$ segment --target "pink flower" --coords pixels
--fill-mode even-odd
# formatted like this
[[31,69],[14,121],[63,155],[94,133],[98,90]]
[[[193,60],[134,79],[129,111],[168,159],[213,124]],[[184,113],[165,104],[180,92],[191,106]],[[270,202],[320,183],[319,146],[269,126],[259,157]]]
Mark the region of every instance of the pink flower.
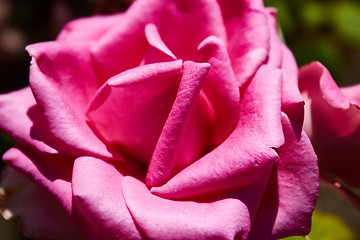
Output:
[[[30,73],[30,87],[0,97],[0,127],[18,143],[3,156],[5,163],[13,168],[6,170],[3,176],[3,198],[7,198],[2,206],[5,217],[20,215],[23,221],[23,230],[33,238],[70,239],[134,239],[271,239],[308,233],[318,189],[317,159],[309,139],[300,127],[303,119],[303,102],[298,88],[296,63],[292,55],[277,37],[274,10],[264,8],[262,1],[156,0],[137,0],[126,13],[108,16],[96,16],[77,20],[67,24],[55,41],[36,44],[26,47],[32,58]],[[31,183],[13,176],[20,173],[28,178]],[[24,196],[30,200],[22,205],[19,196]],[[18,181],[30,187],[19,188],[15,186]]]
[[339,181],[351,187],[360,188],[360,179],[359,175],[360,163],[360,84],[348,87],[340,88],[335,83],[327,69],[317,61],[301,68],[299,76],[300,86],[301,92],[305,100],[305,107],[306,111],[304,129],[310,137],[319,159],[319,166],[323,175],[335,181]]

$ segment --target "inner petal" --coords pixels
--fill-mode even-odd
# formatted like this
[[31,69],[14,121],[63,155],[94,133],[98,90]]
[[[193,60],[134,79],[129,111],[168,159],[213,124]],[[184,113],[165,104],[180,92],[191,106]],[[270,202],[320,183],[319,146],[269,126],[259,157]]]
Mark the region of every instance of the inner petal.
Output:
[[147,24],[145,28],[145,34],[146,38],[150,45],[150,46],[147,53],[144,58],[144,63],[146,64],[158,62],[162,62],[176,60],[176,57],[166,45],[163,41],[158,31],[157,27],[153,24]]
[[240,92],[231,64],[224,42],[220,39],[211,35],[199,45],[197,60],[199,62],[207,62],[211,64],[211,69],[204,83],[203,90],[211,103],[214,110],[214,127],[213,140],[215,145],[219,145],[228,137],[238,121],[240,100]]
[[179,86],[178,81],[181,75],[182,65],[182,60],[169,62],[150,64],[131,69],[117,75],[107,81],[99,90],[92,101],[87,111],[88,123],[99,136],[111,146],[121,152],[137,159],[147,164],[149,163],[156,144],[164,124],[173,104]]
[[165,124],[156,147],[151,161],[146,179],[146,183],[153,186],[166,179],[170,174],[175,166],[180,167],[186,166],[201,156],[211,144],[211,118],[206,114],[210,112],[208,102],[204,100],[200,92],[204,81],[210,69],[209,63],[197,63],[188,61],[184,63],[183,74],[175,101],[168,118]]

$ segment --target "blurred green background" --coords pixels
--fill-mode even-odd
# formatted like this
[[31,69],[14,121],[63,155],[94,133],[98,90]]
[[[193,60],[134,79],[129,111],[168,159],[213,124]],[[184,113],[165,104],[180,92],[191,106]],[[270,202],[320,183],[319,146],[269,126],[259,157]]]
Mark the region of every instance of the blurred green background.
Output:
[[[322,62],[327,67],[338,84],[342,86],[355,84],[360,82],[360,0],[265,0],[266,5],[276,7],[278,11],[278,19],[285,41],[294,54],[299,66],[303,65],[315,60]],[[89,16],[95,13],[110,13],[125,10],[130,4],[132,0],[9,0],[0,0],[0,70],[1,74],[0,85],[0,93],[8,92],[28,85],[28,71],[30,58],[24,50],[25,46],[32,43],[54,39],[64,24],[72,19],[83,16]],[[313,230],[306,239],[318,240],[360,240],[360,211],[356,209],[326,188],[321,188],[319,198],[313,220]],[[6,222],[0,216],[0,240],[22,240],[27,239],[18,230],[17,219]],[[1,156],[13,143],[9,138],[0,133],[0,152]],[[304,237],[293,237],[287,239],[305,239]],[[0,163],[1,169],[4,164]]]

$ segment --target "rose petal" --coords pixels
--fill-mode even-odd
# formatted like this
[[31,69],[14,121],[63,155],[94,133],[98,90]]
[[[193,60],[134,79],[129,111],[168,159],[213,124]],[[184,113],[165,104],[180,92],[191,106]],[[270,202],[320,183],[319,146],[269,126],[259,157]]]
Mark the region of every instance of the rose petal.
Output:
[[217,148],[170,179],[168,182],[161,186],[152,188],[151,191],[161,196],[173,198],[184,198],[235,187],[247,185],[263,174],[267,169],[271,168],[277,158],[276,152],[269,147],[278,147],[282,145],[284,140],[282,131],[280,113],[280,102],[281,80],[280,70],[273,69],[267,66],[263,66],[259,70],[245,92],[241,100],[240,113],[240,118],[237,126],[230,136]]
[[304,127],[312,142],[319,159],[320,168],[328,174],[332,175],[353,186],[360,188],[360,180],[358,174],[358,170],[360,167],[359,155],[360,157],[360,110],[356,102],[353,104],[354,100],[348,99],[345,93],[352,95],[357,88],[350,89],[350,94],[347,89],[343,92],[338,87],[325,67],[317,62],[301,67],[299,76],[300,88],[305,100],[306,113]]
[[281,109],[295,120],[301,125],[303,124],[304,110],[304,103],[299,90],[298,85],[298,67],[295,59],[290,50],[286,46],[280,39],[278,35],[276,20],[276,9],[271,8],[267,8],[266,10],[269,22],[270,36],[270,50],[269,54],[268,65],[281,69],[283,76],[281,98]]
[[121,184],[123,177],[119,167],[114,163],[110,164],[98,159],[89,157],[82,157],[75,160],[73,174],[72,182],[74,198],[74,207],[78,208],[81,213],[95,228],[101,235],[103,239],[142,239],[125,204],[123,196]]
[[215,117],[214,121],[213,140],[215,145],[218,145],[225,140],[234,128],[238,119],[240,100],[240,91],[233,72],[228,54],[224,43],[219,39],[213,36],[211,36],[202,42],[199,47],[197,59],[198,62],[207,62],[212,66],[205,81],[202,89],[208,98],[214,110]]
[[276,9],[272,8],[266,8],[266,13],[268,21],[268,28],[270,32],[270,48],[268,60],[267,64],[274,67],[279,68],[280,68],[281,65],[283,60],[282,49],[282,43],[278,36],[278,32],[276,18]]
[[61,155],[57,155],[41,154],[18,148],[12,148],[3,155],[3,161],[8,165],[14,168],[21,173],[27,176],[37,184],[43,188],[59,201],[61,205],[67,213],[71,213],[72,205],[71,180],[71,176],[73,160]]
[[146,38],[150,45],[149,49],[146,55],[144,60],[145,64],[148,64],[158,62],[164,62],[169,61],[176,60],[175,56],[162,40],[157,28],[154,24],[147,24],[145,27],[145,32]]
[[96,63],[96,68],[102,79],[107,80],[108,78],[128,69],[139,65],[149,46],[146,40],[144,31],[146,24],[151,23],[157,26],[161,37],[168,48],[180,59],[186,60],[195,59],[198,45],[207,37],[213,35],[225,40],[226,36],[225,30],[223,26],[221,13],[217,2],[213,0],[187,0],[179,1],[157,0],[147,1],[141,0],[133,3],[127,11],[123,20],[115,27],[105,34],[98,44],[93,47],[93,58]]
[[241,87],[246,85],[247,81],[253,76],[256,71],[266,60],[269,50],[270,35],[266,13],[262,1],[256,0],[258,1],[219,0],[228,38],[227,43],[227,47],[237,81]]
[[1,187],[5,192],[5,200],[0,207],[3,215],[6,220],[15,216],[20,216],[20,222],[22,230],[26,236],[35,239],[64,239],[75,240],[84,239],[79,229],[58,203],[48,192],[37,186],[30,181],[23,175],[14,170],[13,168],[8,167],[2,172]]
[[146,177],[146,181],[147,185],[154,186],[169,176],[174,166],[185,165],[189,164],[205,151],[205,149],[209,144],[209,128],[207,128],[207,123],[208,119],[197,116],[202,115],[201,108],[194,109],[195,103],[199,95],[203,83],[210,69],[210,65],[206,63],[195,63],[187,60],[184,64],[183,73],[177,95],[171,110],[163,128],[150,162],[148,173]]
[[304,120],[304,102],[299,90],[298,75],[298,68],[294,57],[289,49],[283,44],[282,49],[283,59],[281,69],[283,73],[282,91],[281,94],[282,109],[286,114],[297,122],[301,127]]
[[91,70],[88,66],[92,64],[87,59],[86,52],[78,51],[81,49],[68,48],[66,44],[58,44],[54,42],[32,45],[26,49],[33,55],[32,64],[30,68],[30,86],[33,92],[37,102],[43,113],[46,124],[50,132],[55,139],[73,149],[73,155],[77,155],[82,152],[86,154],[107,157],[113,157],[113,154],[109,153],[106,146],[96,137],[85,121],[84,115],[90,96],[94,94],[97,87],[95,82],[95,78],[91,74]]
[[111,28],[115,26],[124,19],[124,14],[120,13],[121,14],[103,15],[105,16],[100,15],[88,17],[80,18],[72,21],[66,24],[63,28],[55,40],[60,41],[64,41],[71,42],[73,45],[78,43],[82,45],[91,44],[95,41],[99,39]]
[[282,80],[281,71],[263,64],[259,69],[244,93],[241,100],[239,119],[238,126],[242,131],[244,135],[251,135],[255,138],[255,135],[269,147],[280,147],[284,141],[280,116],[281,114],[281,86]]
[[277,239],[295,235],[306,235],[310,231],[311,223],[311,217],[318,195],[318,184],[319,178],[318,174],[317,159],[310,142],[306,134],[296,122],[290,119],[284,114],[282,114],[282,121],[285,138],[285,144],[278,149],[279,159],[275,167],[262,200],[260,207],[256,216],[251,234],[249,239]]
[[241,134],[241,129],[236,129],[221,145],[214,150],[186,168],[174,176],[167,182],[163,185],[158,187],[152,187],[151,192],[164,198],[179,199],[192,197],[214,192],[248,185],[262,175],[271,168],[276,161],[278,156],[274,150],[266,146],[260,141]]
[[60,145],[53,139],[48,131],[42,115],[37,106],[35,100],[29,87],[19,90],[18,90],[11,93],[0,95],[0,126],[3,131],[16,141],[29,148],[32,148],[40,152],[49,153],[58,153],[57,149],[52,148],[48,145],[56,146]]
[[[40,72],[52,88],[56,89],[57,93],[63,98],[65,102],[70,103],[75,112],[81,116],[85,111],[89,101],[100,85],[96,77],[93,69],[88,47],[83,45],[75,47],[72,43],[67,43],[56,41],[40,43],[27,46],[26,49],[32,57],[32,67],[30,71]],[[30,85],[33,89],[33,85],[40,80],[31,78],[34,74],[30,74]],[[35,95],[38,95],[39,89],[35,89]]]
[[87,112],[88,117],[91,125],[105,141],[114,146],[119,148],[139,160],[148,164],[150,160],[160,134],[174,101],[178,87],[178,81],[181,75],[182,65],[182,60],[145,65],[124,72],[112,78],[101,87],[93,100],[92,100]]
[[360,108],[360,84],[357,84],[357,85],[345,87],[341,88],[341,90],[346,97],[351,101],[351,103],[355,105],[359,108]]
[[177,201],[165,199],[151,194],[144,184],[134,178],[126,176],[123,180],[123,190],[126,204],[136,224],[144,235],[150,239],[191,239],[246,239],[251,226],[251,215],[256,211],[257,203],[261,195],[269,174],[266,173],[260,184],[253,185],[249,188],[239,189],[231,191],[224,195],[220,194],[214,199],[205,202],[183,201]]

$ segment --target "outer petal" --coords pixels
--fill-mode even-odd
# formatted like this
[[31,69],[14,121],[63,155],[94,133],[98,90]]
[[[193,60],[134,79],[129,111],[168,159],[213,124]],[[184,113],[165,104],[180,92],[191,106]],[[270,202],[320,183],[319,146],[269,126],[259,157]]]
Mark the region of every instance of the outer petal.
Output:
[[16,141],[28,147],[41,152],[52,153],[57,153],[57,150],[49,146],[50,145],[58,147],[59,143],[52,139],[51,135],[48,131],[42,115],[39,109],[36,105],[36,102],[29,87],[7,94],[0,95],[0,126],[2,130]]
[[115,14],[103,16],[100,15],[96,16],[87,17],[74,20],[66,24],[61,31],[57,37],[56,41],[65,41],[73,43],[71,44],[76,44],[80,42],[81,45],[85,45],[90,44],[102,37],[107,31],[121,22],[124,18],[124,14],[120,13],[121,14]]
[[3,159],[6,164],[14,168],[21,173],[25,175],[34,182],[43,188],[58,200],[67,213],[71,213],[72,205],[71,181],[72,163],[73,160],[60,155],[46,155],[32,152],[22,149],[12,148],[4,154]]
[[270,34],[268,26],[268,22],[264,6],[262,1],[251,1],[245,0],[241,1],[235,0],[218,0],[219,4],[221,8],[228,39],[227,42],[228,43],[227,47],[233,67],[239,86],[243,87],[248,80],[252,77],[257,70],[267,59],[270,46]]
[[206,63],[196,63],[189,61],[184,63],[184,69],[177,95],[171,110],[163,128],[150,162],[148,173],[146,177],[146,184],[153,186],[164,180],[168,177],[175,166],[185,166],[196,160],[199,156],[205,152],[207,147],[211,146],[211,133],[206,101],[202,105],[200,92],[202,85],[210,69],[210,65]]
[[282,111],[286,113],[290,117],[295,120],[300,125],[302,125],[304,120],[304,102],[301,96],[298,83],[298,68],[294,57],[289,49],[282,43],[282,51],[283,57],[281,69],[283,73],[283,77],[281,98],[282,106],[281,104]]
[[228,138],[218,147],[196,162],[192,164],[176,175],[163,185],[158,187],[152,188],[152,192],[158,195],[177,199],[190,197],[221,190],[247,185],[271,168],[277,158],[277,153],[269,147],[279,147],[284,143],[280,115],[280,101],[281,81],[280,72],[264,65],[251,82],[244,94],[241,101],[240,110],[240,119],[236,128]]
[[90,98],[95,92],[98,86],[94,75],[89,67],[91,63],[86,49],[76,48],[71,48],[66,43],[59,44],[54,42],[28,46],[28,51],[34,56],[32,62],[30,69],[30,85],[33,91],[35,97],[43,113],[48,129],[54,138],[73,149],[73,155],[77,155],[83,153],[108,157],[114,156],[109,152],[106,147],[95,135],[86,123],[84,116],[85,111]]
[[267,8],[267,13],[269,24],[270,34],[271,38],[270,45],[270,50],[268,62],[267,64],[282,70],[283,78],[282,84],[281,101],[281,109],[287,114],[295,120],[302,126],[304,115],[304,103],[299,90],[298,83],[298,67],[295,59],[291,52],[283,42],[279,39],[276,21],[276,9],[271,8]]
[[198,45],[207,37],[213,35],[225,40],[226,36],[219,7],[215,0],[185,0],[181,1],[163,0],[156,0],[148,1],[141,0],[135,1],[125,14],[124,20],[118,23],[117,27],[105,34],[98,44],[93,47],[93,58],[96,63],[96,68],[99,74],[104,81],[110,77],[119,73],[125,70],[139,65],[149,46],[145,38],[145,24],[152,23],[156,25],[162,38],[165,43],[179,59],[187,60],[191,59],[195,59]]
[[359,108],[360,108],[360,84],[357,84],[357,85],[346,87],[341,88],[341,90],[345,96],[349,99],[351,103]]
[[17,216],[19,216],[22,230],[25,235],[33,239],[44,239],[63,240],[61,239],[78,240],[83,239],[82,235],[79,229],[59,204],[48,192],[37,186],[27,179],[24,175],[20,174],[12,168],[8,167],[2,172],[1,184],[1,188],[3,191],[4,202],[2,202],[0,206],[3,217],[7,219]]
[[151,64],[128,70],[113,77],[101,87],[92,101],[88,109],[87,114],[90,124],[108,144],[119,148],[131,156],[147,164],[149,163],[160,134],[174,101],[178,87],[178,82],[181,75],[182,65],[182,60],[170,62]]
[[261,181],[247,187],[233,190],[226,193],[218,193],[215,197],[209,197],[198,202],[192,201],[177,201],[165,199],[151,194],[143,183],[131,177],[125,177],[123,180],[123,188],[125,201],[135,222],[146,238],[153,239],[192,239],[247,239],[248,233],[251,227],[251,223],[254,212],[255,213],[269,174],[263,174]]
[[75,160],[74,166],[72,182],[74,198],[74,204],[84,218],[88,220],[92,225],[101,235],[102,239],[142,239],[137,229],[125,204],[123,196],[121,184],[123,176],[119,167],[116,163],[107,163],[102,160],[89,157],[82,157]]
[[[89,52],[89,46],[83,45],[79,46],[66,42],[54,41],[52,42],[39,43],[27,46],[26,49],[32,57],[30,77],[30,85],[38,102],[42,102],[38,95],[40,95],[39,91],[43,91],[44,90],[37,87],[41,81],[37,76],[41,73],[49,86],[57,91],[57,95],[60,95],[65,102],[70,103],[72,108],[76,114],[80,117],[85,111],[89,101],[100,85],[96,77],[92,67],[92,63]],[[34,72],[40,72],[37,74]]]
[[321,169],[332,177],[337,177],[349,184],[354,186],[360,188],[360,180],[358,172],[360,168],[360,108],[357,104],[358,98],[350,99],[346,96],[352,97],[357,90],[360,95],[359,87],[347,88],[342,92],[335,83],[327,69],[317,61],[300,69],[300,89],[304,97],[306,105],[306,111],[304,127],[312,142],[319,159],[320,170]]
[[284,142],[284,138],[282,130],[280,112],[281,114],[281,89],[282,79],[281,72],[277,69],[264,65],[259,69],[244,93],[241,100],[239,119],[238,126],[242,131],[244,135],[248,135],[259,139],[270,147],[280,147]]
[[319,179],[318,174],[317,159],[307,135],[295,121],[291,120],[284,114],[282,114],[282,121],[285,137],[285,144],[278,149],[279,161],[274,169],[256,216],[250,239],[277,239],[295,235],[305,235],[310,231],[311,223],[311,217],[316,201],[318,194],[318,183]]

